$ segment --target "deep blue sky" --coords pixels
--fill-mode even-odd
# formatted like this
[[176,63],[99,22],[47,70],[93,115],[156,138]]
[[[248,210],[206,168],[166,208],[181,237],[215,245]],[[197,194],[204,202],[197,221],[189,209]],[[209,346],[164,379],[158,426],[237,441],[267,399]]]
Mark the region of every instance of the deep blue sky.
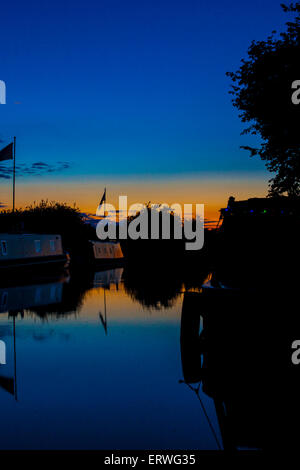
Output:
[[288,18],[281,10],[279,0],[216,0],[212,2],[200,0],[139,0],[53,1],[14,1],[1,3],[0,54],[0,78],[7,83],[7,106],[0,106],[0,136],[5,142],[16,133],[18,140],[18,157],[23,162],[44,161],[50,163],[61,161],[72,161],[72,168],[64,172],[65,179],[81,174],[94,176],[98,174],[138,175],[143,174],[163,175],[196,172],[255,172],[265,168],[260,161],[249,158],[247,153],[239,149],[239,145],[249,143],[249,137],[239,137],[242,126],[228,96],[230,81],[225,75],[226,71],[236,70],[252,39],[264,39],[275,28],[281,29]]

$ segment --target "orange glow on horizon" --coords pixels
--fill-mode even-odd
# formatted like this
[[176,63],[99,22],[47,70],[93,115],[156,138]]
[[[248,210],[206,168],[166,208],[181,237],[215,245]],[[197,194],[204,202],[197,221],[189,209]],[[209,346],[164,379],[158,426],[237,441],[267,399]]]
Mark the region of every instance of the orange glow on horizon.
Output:
[[[145,203],[149,201],[154,204],[163,203],[172,204],[177,203],[182,204],[205,204],[205,219],[218,221],[220,208],[227,204],[228,197],[232,195],[239,199],[246,199],[250,197],[265,197],[267,192],[267,176],[245,177],[245,175],[233,174],[235,175],[203,175],[199,177],[190,176],[190,177],[178,176],[166,179],[145,177],[140,179],[134,178],[119,178],[109,177],[97,181],[86,178],[59,179],[53,180],[48,179],[17,182],[16,191],[16,206],[20,208],[47,199],[53,201],[65,202],[71,205],[75,204],[83,211],[94,215],[105,186],[107,190],[107,202],[113,205],[118,209],[118,196],[127,194],[128,200],[128,207],[135,203]],[[0,188],[0,202],[11,208],[11,182],[5,182]]]

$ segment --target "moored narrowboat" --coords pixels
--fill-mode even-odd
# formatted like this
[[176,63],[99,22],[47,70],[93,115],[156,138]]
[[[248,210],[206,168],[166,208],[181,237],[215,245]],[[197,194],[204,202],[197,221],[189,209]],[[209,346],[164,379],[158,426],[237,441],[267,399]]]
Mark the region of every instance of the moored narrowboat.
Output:
[[100,265],[119,265],[123,263],[124,257],[120,243],[117,241],[90,241],[91,251],[91,257],[93,262]]
[[236,201],[234,197],[230,197],[226,208],[221,209],[220,225],[218,230],[216,246],[214,252],[214,268],[218,274],[218,279],[223,279],[225,286],[229,283],[233,285],[252,284],[265,288],[267,283],[271,286],[274,282],[278,282],[283,273],[289,272],[293,267],[298,265],[299,261],[300,209],[300,198],[290,198],[282,196],[274,198],[253,198],[243,201]]
[[69,256],[63,251],[61,235],[45,234],[23,233],[0,233],[0,273],[10,270],[18,271],[25,268],[31,269],[44,267],[48,269],[51,267],[59,268],[63,268],[67,266],[69,262]]

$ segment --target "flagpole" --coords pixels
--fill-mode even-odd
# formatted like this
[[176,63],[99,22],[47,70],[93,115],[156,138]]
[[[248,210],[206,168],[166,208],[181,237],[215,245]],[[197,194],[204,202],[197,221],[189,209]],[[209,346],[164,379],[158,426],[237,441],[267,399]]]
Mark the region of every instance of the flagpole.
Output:
[[15,400],[18,401],[17,394],[17,367],[16,348],[16,337],[15,318],[15,313],[13,316],[13,334],[14,352],[14,392]]
[[107,336],[107,321],[106,306],[106,290],[104,285],[104,305],[105,321],[105,332]]
[[13,149],[14,147],[13,159],[14,163],[13,164],[13,213],[15,210],[15,170],[16,164],[15,166],[16,158],[16,137],[14,137],[14,144]]

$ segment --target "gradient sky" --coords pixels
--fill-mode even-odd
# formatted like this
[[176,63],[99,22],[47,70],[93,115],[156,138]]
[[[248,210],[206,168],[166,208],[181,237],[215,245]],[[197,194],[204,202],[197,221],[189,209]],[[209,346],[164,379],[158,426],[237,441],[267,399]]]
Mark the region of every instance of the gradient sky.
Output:
[[[207,204],[207,216],[213,217],[231,194],[241,197],[266,195],[268,175],[259,159],[252,159],[238,146],[254,143],[253,138],[240,136],[242,125],[228,95],[230,81],[224,73],[237,69],[252,39],[265,39],[273,29],[281,30],[289,17],[283,13],[278,0],[216,0],[212,2],[200,0],[132,0],[14,1],[1,3],[0,54],[0,79],[7,83],[7,105],[0,105],[0,135],[2,147],[17,135],[17,162],[30,166],[33,162],[46,162],[52,170],[61,166],[56,162],[69,162],[70,168],[39,175],[17,176],[17,207],[45,198],[76,202],[82,210],[94,212],[104,187],[108,187],[108,201],[115,204],[118,194],[128,194],[130,202],[197,202]],[[0,178],[0,202],[11,205],[10,182]]]

